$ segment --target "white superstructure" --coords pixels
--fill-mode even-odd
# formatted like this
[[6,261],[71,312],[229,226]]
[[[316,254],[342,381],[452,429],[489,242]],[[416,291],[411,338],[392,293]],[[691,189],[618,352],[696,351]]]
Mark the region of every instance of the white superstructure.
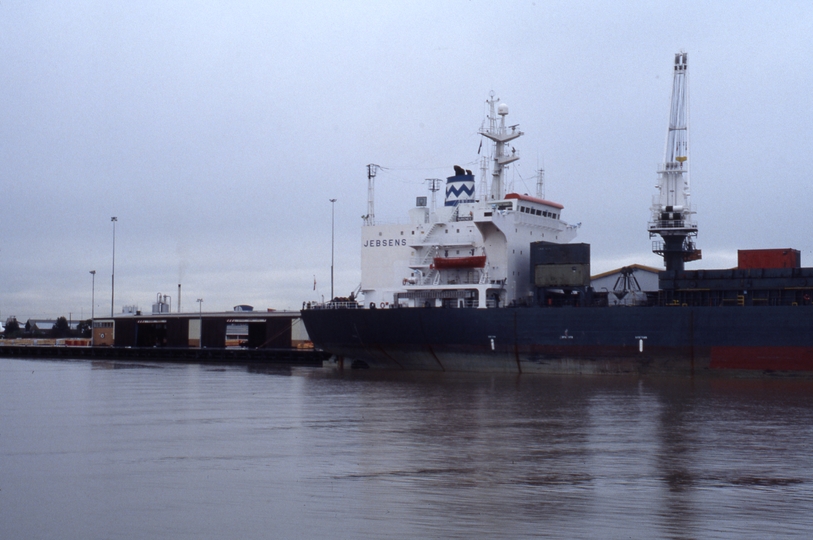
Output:
[[[538,241],[565,243],[576,237],[578,225],[569,225],[561,219],[562,205],[536,197],[514,193],[505,194],[505,172],[507,165],[519,159],[519,154],[508,143],[523,135],[517,125],[505,126],[509,108],[491,95],[487,124],[478,132],[493,143],[491,155],[483,159],[479,198],[475,188],[475,175],[455,165],[455,174],[446,179],[444,206],[435,209],[433,192],[431,206],[427,205],[427,197],[417,197],[416,204],[409,212],[409,222],[405,224],[376,224],[373,215],[373,179],[376,165],[368,168],[368,211],[362,231],[362,290],[364,307],[411,307],[434,306],[487,308],[528,301],[532,298],[532,277],[530,271],[530,243]],[[437,189],[436,180],[432,178],[430,190]],[[490,185],[486,165],[491,162]]]

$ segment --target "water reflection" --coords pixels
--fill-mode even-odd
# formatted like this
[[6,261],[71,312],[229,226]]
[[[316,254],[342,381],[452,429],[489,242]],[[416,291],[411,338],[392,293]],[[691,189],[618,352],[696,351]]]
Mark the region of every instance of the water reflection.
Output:
[[19,361],[0,362],[0,537],[162,538],[414,537],[695,538],[792,537],[813,529],[813,494],[808,449],[813,441],[811,381],[701,380],[624,377],[413,374],[258,366],[37,362]]
[[[809,429],[803,435],[789,425],[786,416],[789,411],[796,417],[791,424],[809,425],[811,410],[797,401],[811,388],[809,382],[716,381],[604,378],[414,376],[399,378],[350,374],[353,382],[365,381],[354,394],[363,423],[358,429],[364,454],[357,471],[342,478],[421,487],[412,494],[424,512],[421,519],[441,523],[450,508],[474,516],[487,515],[490,521],[510,516],[512,531],[523,522],[539,524],[550,534],[689,538],[720,535],[718,511],[724,510],[736,525],[729,537],[751,534],[755,530],[744,523],[770,524],[781,510],[774,499],[738,510],[738,501],[761,498],[763,488],[797,489],[805,506],[794,510],[803,528],[811,524],[800,512],[811,503],[809,467],[805,463],[804,444],[810,441]],[[430,533],[438,532],[424,522]]]
[[246,366],[246,370],[248,373],[269,375],[286,376],[291,376],[295,370],[292,366],[284,365],[262,364],[250,364]]
[[162,369],[164,365],[155,363],[140,363],[127,361],[101,360],[95,360],[90,362],[91,366],[91,369],[100,370],[137,369]]

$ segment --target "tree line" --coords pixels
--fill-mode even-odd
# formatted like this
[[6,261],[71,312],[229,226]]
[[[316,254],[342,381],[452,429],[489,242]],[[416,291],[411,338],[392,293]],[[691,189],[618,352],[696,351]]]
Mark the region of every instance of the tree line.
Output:
[[87,337],[91,336],[91,319],[80,321],[77,325],[76,329],[72,329],[67,319],[63,316],[57,318],[52,328],[48,330],[42,330],[32,327],[29,321],[22,325],[17,321],[16,317],[11,317],[6,321],[3,335],[6,339],[23,338],[58,338]]

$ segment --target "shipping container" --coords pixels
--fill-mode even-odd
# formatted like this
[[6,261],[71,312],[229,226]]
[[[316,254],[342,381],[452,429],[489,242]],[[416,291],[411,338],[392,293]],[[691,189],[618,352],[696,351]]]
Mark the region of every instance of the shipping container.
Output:
[[590,264],[546,264],[536,266],[534,272],[534,285],[537,287],[587,287],[590,283]]
[[801,251],[789,248],[780,248],[778,249],[768,249],[738,250],[738,269],[769,268],[801,268]]
[[531,243],[531,262],[532,268],[538,265],[549,264],[590,264],[590,245],[585,243],[571,244],[560,244],[541,241]]

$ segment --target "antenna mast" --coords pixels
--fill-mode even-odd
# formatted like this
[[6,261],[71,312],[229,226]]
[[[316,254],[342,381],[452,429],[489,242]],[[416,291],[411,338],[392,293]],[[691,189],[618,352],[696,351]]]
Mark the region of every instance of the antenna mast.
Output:
[[697,224],[692,219],[693,211],[690,204],[689,174],[688,159],[689,154],[688,135],[688,90],[687,53],[682,52],[675,54],[673,86],[671,98],[670,117],[664,154],[664,162],[658,167],[658,194],[653,198],[652,219],[648,227],[650,238],[660,234],[663,242],[657,241],[653,242],[653,252],[662,256],[667,271],[683,271],[685,262],[701,259],[701,251],[696,249],[694,241],[698,231]]
[[480,186],[478,190],[479,199],[482,207],[485,208],[487,205],[488,195],[487,184],[488,156],[481,156],[481,169]]
[[425,181],[430,183],[429,189],[431,193],[431,207],[430,212],[433,216],[435,214],[436,206],[436,194],[440,189],[443,180],[436,178],[430,178]]
[[489,129],[482,128],[478,133],[494,142],[494,148],[491,193],[491,200],[501,200],[504,196],[504,170],[506,165],[515,161],[520,157],[512,147],[510,154],[507,150],[507,143],[521,136],[524,133],[518,130],[516,125],[506,127],[505,118],[508,113],[508,105],[501,103],[495,107],[500,98],[494,98],[493,91],[490,98],[487,102],[489,106]]
[[544,188],[545,172],[543,167],[538,170],[536,192],[536,196],[541,199],[545,199],[545,190]]
[[365,225],[371,226],[375,224],[374,213],[374,179],[380,166],[373,164],[367,164],[368,172],[368,190],[367,211],[367,215],[363,217]]

